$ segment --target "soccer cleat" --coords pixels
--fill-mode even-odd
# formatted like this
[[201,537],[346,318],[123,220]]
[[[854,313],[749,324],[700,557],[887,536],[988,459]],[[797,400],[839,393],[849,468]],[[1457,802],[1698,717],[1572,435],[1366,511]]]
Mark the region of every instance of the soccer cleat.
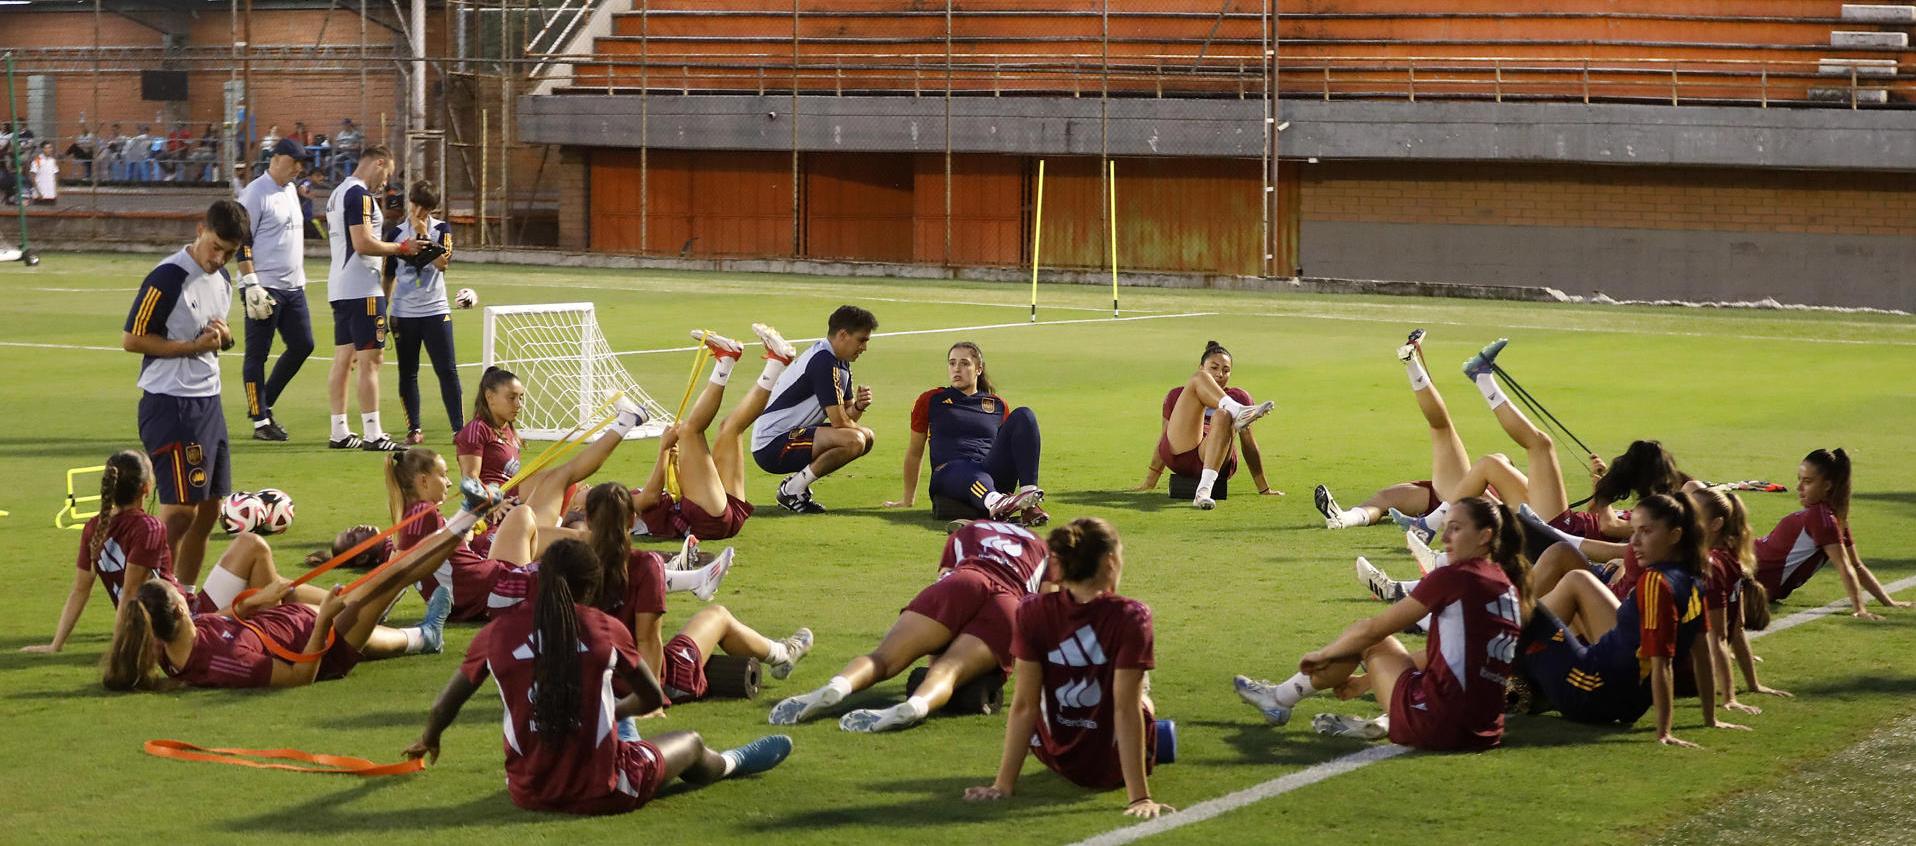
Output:
[[793,740],[787,735],[769,735],[757,739],[735,749],[720,754],[734,765],[727,777],[737,777],[756,774],[770,770],[785,760],[793,749]]
[[726,547],[712,563],[703,568],[704,576],[701,582],[693,591],[694,595],[702,601],[711,601],[716,595],[721,583],[731,568],[736,554],[734,548]]
[[1199,496],[1194,498],[1192,505],[1199,510],[1212,510],[1216,507],[1216,503],[1214,499],[1207,496]]
[[409,429],[409,431],[403,442],[408,446],[421,444],[424,440],[423,435],[421,430],[417,428]]
[[688,534],[683,541],[680,552],[666,561],[664,569],[671,571],[693,570],[700,568],[699,541],[695,535]]
[[1421,536],[1416,531],[1406,531],[1406,538],[1407,547],[1417,564],[1422,575],[1427,575],[1433,570],[1443,565],[1437,553],[1433,552]]
[[903,704],[883,709],[861,709],[848,712],[842,717],[839,723],[841,730],[862,733],[875,733],[898,730],[910,727],[921,721],[906,705]]
[[288,435],[276,422],[269,419],[263,426],[256,426],[253,430],[253,438],[262,441],[282,442],[288,440]]
[[788,661],[770,664],[770,672],[773,678],[782,680],[788,677],[793,671],[797,662],[806,656],[814,645],[814,635],[810,629],[802,627],[782,641],[787,651]]
[[332,439],[327,442],[330,449],[361,449],[363,442],[359,435],[350,433],[344,437]]
[[437,654],[443,651],[444,643],[444,628],[452,609],[452,590],[443,587],[434,592],[432,598],[427,602],[426,613],[419,627],[425,645],[424,652],[428,654]]
[[462,510],[475,514],[481,514],[503,501],[504,495],[498,485],[485,485],[472,478],[468,478],[461,481],[460,490],[462,498]]
[[[776,492],[776,500],[778,505],[796,513],[805,514],[822,513],[826,511],[825,507],[815,502],[809,489],[800,494],[794,495],[784,493],[785,485],[782,481]],[[789,481],[794,476],[788,476],[785,481]]]
[[1387,737],[1389,732],[1387,716],[1381,716],[1375,719],[1369,720],[1351,715],[1322,713],[1313,718],[1313,728],[1318,734],[1335,737],[1348,737],[1374,741]]
[[1435,537],[1436,532],[1420,517],[1413,517],[1406,515],[1394,508],[1388,508],[1388,515],[1399,528],[1415,534],[1426,544]]
[[1342,511],[1332,494],[1324,484],[1315,486],[1313,494],[1314,506],[1325,519],[1326,529],[1338,529],[1345,528],[1340,516]]
[[1017,514],[1028,508],[1037,506],[1044,499],[1044,492],[1034,485],[1025,485],[1000,499],[995,507],[990,510],[990,519],[1001,522],[1011,515]]
[[1394,603],[1404,598],[1406,593],[1401,583],[1390,579],[1386,574],[1372,564],[1364,556],[1358,556],[1355,560],[1355,573],[1359,581],[1367,587],[1375,598],[1385,602]]
[[794,347],[779,334],[777,330],[767,325],[759,323],[753,323],[751,328],[759,338],[765,349],[765,358],[780,360],[788,365],[795,359],[797,352]]
[[1414,356],[1421,361],[1423,357],[1421,347],[1421,343],[1426,333],[1424,329],[1418,328],[1409,333],[1406,343],[1397,348],[1396,357],[1401,362],[1408,363]]
[[359,448],[364,451],[385,452],[394,452],[403,451],[408,448],[403,444],[392,439],[387,435],[382,433],[378,438],[370,440],[362,440]]
[[690,331],[691,338],[700,342],[709,349],[715,358],[731,358],[735,360],[739,358],[743,349],[742,345],[736,341],[707,330],[700,329]]
[[838,703],[843,698],[829,685],[806,694],[790,697],[777,703],[769,713],[769,723],[776,725],[793,725],[811,718],[821,711]]
[[1463,366],[1463,373],[1468,378],[1474,380],[1480,375],[1494,372],[1496,358],[1508,343],[1508,339],[1501,338],[1485,346],[1474,356],[1465,362]]
[[622,437],[647,422],[650,416],[645,408],[629,398],[622,396],[615,403],[617,418],[611,429],[620,433]]
[[1049,516],[1042,508],[1035,504],[1022,510],[1019,514],[1018,522],[1022,525],[1028,527],[1042,526],[1048,523]]
[[1270,724],[1281,726],[1287,724],[1291,716],[1292,707],[1279,704],[1277,697],[1279,686],[1267,681],[1254,680],[1242,675],[1236,675],[1233,681],[1236,692],[1247,703],[1258,709]]
[[1234,429],[1240,431],[1246,428],[1272,411],[1275,405],[1274,401],[1268,400],[1253,406],[1247,406],[1232,416]]

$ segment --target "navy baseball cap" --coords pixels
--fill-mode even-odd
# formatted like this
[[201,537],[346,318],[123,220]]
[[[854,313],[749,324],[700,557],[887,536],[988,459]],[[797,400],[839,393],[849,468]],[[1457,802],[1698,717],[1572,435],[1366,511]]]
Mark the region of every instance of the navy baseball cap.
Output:
[[305,158],[307,152],[298,142],[287,138],[281,138],[272,149],[272,156],[284,155],[299,158]]

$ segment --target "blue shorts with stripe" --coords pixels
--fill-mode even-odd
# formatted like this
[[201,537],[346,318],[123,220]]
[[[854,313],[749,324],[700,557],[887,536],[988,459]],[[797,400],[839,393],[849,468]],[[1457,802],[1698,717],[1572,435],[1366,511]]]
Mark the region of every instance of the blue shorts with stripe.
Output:
[[1563,637],[1537,640],[1521,660],[1523,671],[1559,712],[1572,721],[1602,724],[1633,724],[1650,708],[1648,686],[1639,679],[1637,671],[1635,633],[1611,630],[1595,643],[1585,646],[1566,631]]
[[774,474],[787,474],[799,472],[812,462],[815,435],[819,426],[800,427],[780,434],[765,446],[753,451],[754,460],[763,471]]
[[352,346],[357,350],[383,349],[386,345],[387,327],[387,305],[385,296],[337,300],[330,303],[333,315],[334,346]]
[[141,441],[154,466],[158,496],[161,504],[180,505],[218,499],[231,492],[228,434],[219,396],[182,397],[144,392],[139,404],[138,421]]

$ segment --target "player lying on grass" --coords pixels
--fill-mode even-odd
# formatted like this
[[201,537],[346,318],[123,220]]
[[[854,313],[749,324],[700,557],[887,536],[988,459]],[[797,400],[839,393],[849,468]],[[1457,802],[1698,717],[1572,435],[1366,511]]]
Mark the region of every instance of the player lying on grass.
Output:
[[[1237,468],[1237,446],[1241,444],[1245,463],[1250,469],[1260,495],[1277,495],[1266,480],[1260,451],[1249,426],[1273,410],[1274,402],[1255,403],[1247,391],[1229,386],[1234,363],[1231,353],[1215,341],[1207,341],[1198,369],[1184,385],[1169,390],[1162,404],[1162,430],[1143,482],[1135,490],[1154,490],[1163,471],[1168,468],[1175,474],[1198,479],[1193,505],[1207,511],[1217,505],[1210,495],[1217,478],[1232,478]],[[1221,411],[1231,422],[1230,428],[1212,426],[1212,412]]]
[[753,425],[752,446],[754,461],[765,473],[788,474],[776,491],[777,504],[796,513],[821,513],[826,509],[812,498],[810,486],[818,480],[870,452],[875,443],[875,432],[860,421],[874,399],[870,387],[853,385],[851,364],[863,355],[877,323],[874,314],[862,308],[845,304],[829,316],[827,336],[800,354],[770,388],[770,399]]
[[[670,731],[646,740],[623,740],[615,729],[622,718],[658,710],[666,701],[658,680],[637,653],[630,632],[597,606],[604,569],[586,544],[566,538],[551,545],[540,565],[535,599],[487,624],[471,642],[464,660],[432,706],[424,732],[404,753],[408,758],[438,760],[442,734],[490,675],[503,700],[506,783],[513,802],[524,809],[583,814],[619,814],[643,807],[667,781],[678,777],[695,786],[772,769],[791,752],[791,738],[774,734],[722,753],[708,748],[696,731]],[[615,677],[631,693],[615,696]]]
[[187,599],[169,581],[149,580],[136,591],[135,601],[125,602],[103,669],[103,685],[112,690],[131,690],[155,686],[155,664],[176,683],[205,687],[291,687],[344,677],[359,661],[440,651],[443,641],[443,626],[451,607],[449,593],[429,604],[425,620],[417,627],[399,630],[378,625],[382,616],[406,588],[443,564],[458,537],[499,504],[496,495],[479,490],[476,484],[468,489],[466,507],[443,529],[402,553],[383,570],[350,591],[336,587],[316,606],[299,602],[288,581],[279,581],[214,613],[193,613]]
[[[89,599],[96,575],[116,610],[130,585],[135,590],[152,578],[182,588],[174,574],[164,526],[141,507],[154,487],[153,468],[146,453],[128,449],[107,458],[101,482],[100,499],[101,512],[86,523],[81,537],[74,581],[49,644],[24,646],[22,652],[51,653],[62,651]],[[207,576],[205,586],[191,597],[189,605],[196,613],[216,611],[227,606],[244,588],[264,588],[279,581],[268,544],[259,535],[239,534]],[[312,586],[300,586],[294,595],[302,602],[319,603],[326,594]]]
[[1787,697],[1789,692],[1767,687],[1758,680],[1755,658],[1749,647],[1747,631],[1767,629],[1771,618],[1767,594],[1754,575],[1753,535],[1743,503],[1735,494],[1704,487],[1691,493],[1709,536],[1710,571],[1704,596],[1714,682],[1726,709],[1760,714],[1760,708],[1739,701],[1731,663],[1740,667],[1750,692]]
[[[1514,515],[1506,506],[1478,496],[1454,502],[1445,524],[1444,541],[1454,560],[1425,577],[1412,592],[1379,615],[1355,623],[1329,645],[1301,657],[1298,674],[1278,684],[1237,676],[1234,683],[1239,695],[1275,724],[1284,725],[1301,699],[1327,689],[1347,699],[1369,691],[1387,710],[1385,718],[1369,721],[1336,714],[1320,714],[1312,723],[1320,733],[1377,739],[1387,735],[1392,742],[1430,750],[1474,750],[1494,748],[1502,742],[1506,678],[1512,673],[1518,637],[1531,604],[1525,588],[1528,563],[1521,551],[1521,533]],[[1433,618],[1426,650],[1413,655],[1392,635],[1428,614]],[[1356,676],[1360,662],[1367,672]]]
[[1632,515],[1632,548],[1645,566],[1641,578],[1623,601],[1587,571],[1570,572],[1540,601],[1538,618],[1526,631],[1519,665],[1523,675],[1519,700],[1538,692],[1568,719],[1580,722],[1630,725],[1654,708],[1657,742],[1670,745],[1696,746],[1672,734],[1676,673],[1693,674],[1705,728],[1745,729],[1718,719],[1709,641],[1702,636],[1707,624],[1704,598],[1709,570],[1708,533],[1698,508],[1688,495],[1657,494],[1639,501]]
[[934,655],[926,675],[912,695],[892,708],[853,710],[840,718],[841,730],[863,732],[896,730],[914,725],[948,702],[954,690],[994,671],[1008,672],[1012,666],[1011,646],[1015,614],[1023,598],[1057,587],[1048,580],[1048,554],[1035,534],[1009,523],[978,521],[963,526],[947,537],[938,579],[917,594],[871,654],[856,657],[819,689],[780,701],[769,714],[772,725],[794,725],[840,703],[845,697],[905,671],[922,656]]
[[1051,770],[1080,786],[1101,790],[1125,787],[1128,799],[1126,815],[1148,818],[1176,809],[1152,799],[1147,777],[1159,757],[1174,758],[1174,749],[1162,749],[1146,675],[1155,665],[1152,614],[1144,603],[1117,594],[1123,568],[1122,543],[1111,524],[1098,518],[1080,518],[1050,532],[1046,544],[1061,573],[1062,588],[1022,603],[1017,610],[1013,643],[1015,689],[1009,711],[1000,767],[992,785],[966,789],[966,800],[997,800],[1013,795],[1026,755],[1033,752]]
[[[734,368],[741,358],[743,347],[735,341],[704,330],[694,330],[692,335],[710,348],[714,362],[712,374],[683,419],[665,431],[661,439],[659,457],[643,490],[637,496],[641,530],[655,538],[672,539],[694,536],[705,541],[735,537],[754,510],[745,493],[745,458],[741,440],[767,406],[773,388],[796,355],[794,348],[771,326],[752,324],[765,349],[762,374],[730,414],[720,421],[717,441],[709,442],[705,433],[715,419]],[[668,463],[676,473],[679,491],[676,497],[666,490]]]
[[1876,576],[1858,557],[1848,522],[1851,493],[1851,460],[1842,448],[1832,450],[1818,449],[1807,455],[1799,466],[1796,492],[1803,509],[1784,517],[1769,534],[1755,540],[1756,576],[1772,601],[1782,601],[1803,585],[1826,563],[1834,561],[1855,617],[1879,621],[1882,617],[1866,609],[1865,592],[1889,608],[1903,608],[1912,605],[1889,596]]
[[990,519],[1036,526],[1049,520],[1040,506],[1045,493],[1037,486],[1042,439],[1035,414],[1027,406],[1014,409],[993,388],[978,344],[967,341],[951,345],[947,357],[949,385],[921,393],[911,409],[911,434],[903,463],[903,492],[899,500],[884,503],[885,507],[912,507],[926,450],[929,444],[932,473],[928,486],[930,495],[968,503]]

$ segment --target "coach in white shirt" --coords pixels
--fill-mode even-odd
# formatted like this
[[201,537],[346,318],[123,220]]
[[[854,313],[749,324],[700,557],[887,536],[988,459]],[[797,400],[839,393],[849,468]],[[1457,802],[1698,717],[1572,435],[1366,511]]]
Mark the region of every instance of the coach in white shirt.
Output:
[[[283,442],[289,437],[273,415],[272,406],[315,348],[305,287],[303,213],[294,183],[305,159],[305,150],[293,141],[281,140],[274,145],[267,170],[244,188],[238,200],[248,213],[252,237],[242,248],[236,261],[240,272],[239,293],[245,309],[245,356],[242,370],[248,415],[253,422],[254,439]],[[276,333],[285,346],[269,378],[265,367]]]
[[[383,257],[416,255],[417,245],[411,240],[393,244],[382,239],[383,223],[380,196],[394,168],[393,153],[384,144],[366,148],[353,175],[342,181],[329,197],[326,213],[331,250],[328,293],[334,320],[335,355],[329,376],[328,393],[332,416],[328,446],[335,449],[363,449],[371,451],[401,451],[407,447],[386,434],[380,421],[378,373],[387,339],[387,292],[381,270]],[[364,438],[350,432],[346,410],[347,384],[353,368],[359,368],[356,384]]]

